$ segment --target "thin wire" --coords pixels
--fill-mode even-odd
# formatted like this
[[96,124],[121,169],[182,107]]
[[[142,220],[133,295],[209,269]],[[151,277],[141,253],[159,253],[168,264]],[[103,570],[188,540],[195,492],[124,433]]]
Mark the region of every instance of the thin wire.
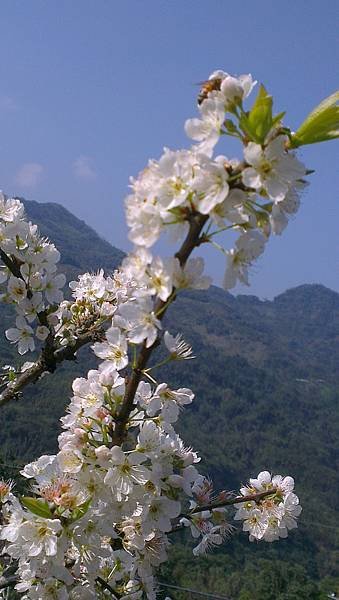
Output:
[[158,582],[159,587],[165,587],[178,590],[187,592],[216,600],[231,600],[229,597],[217,595],[212,593],[203,592],[196,590],[184,587]]

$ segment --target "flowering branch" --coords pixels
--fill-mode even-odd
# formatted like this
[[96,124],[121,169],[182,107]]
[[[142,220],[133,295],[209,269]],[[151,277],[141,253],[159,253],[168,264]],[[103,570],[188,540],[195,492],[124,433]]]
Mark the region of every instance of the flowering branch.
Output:
[[[1,380],[7,383],[7,387],[0,396],[0,406],[5,404],[19,393],[28,384],[36,381],[46,372],[54,372],[57,366],[64,360],[76,360],[76,350],[87,344],[100,341],[105,334],[102,326],[114,309],[117,297],[109,291],[100,290],[96,299],[90,297],[91,291],[86,289],[86,274],[80,278],[80,282],[71,282],[70,286],[74,285],[76,297],[73,302],[63,301],[63,294],[60,288],[64,286],[66,279],[64,275],[56,273],[56,265],[60,258],[60,254],[53,244],[38,235],[37,227],[26,221],[23,204],[17,199],[9,199],[0,192],[0,258],[5,267],[0,267],[0,283],[7,283],[7,292],[1,296],[1,300],[14,306],[17,314],[16,327],[8,329],[5,333],[10,342],[17,344],[19,355],[35,349],[37,339],[41,348],[39,357],[35,363],[29,365],[25,364],[18,376],[14,368],[7,372],[8,377],[2,376]],[[112,288],[112,278],[104,278],[102,270],[97,277],[100,288],[104,282]],[[84,289],[79,290],[84,282]],[[36,330],[32,328],[36,322]]]
[[4,405],[21,393],[26,386],[39,380],[44,373],[53,373],[59,364],[65,361],[76,361],[76,352],[82,347],[88,344],[99,341],[104,338],[104,330],[101,326],[78,335],[74,344],[72,345],[61,347],[52,342],[46,344],[36,362],[31,365],[16,377],[13,382],[9,383],[5,389],[0,395],[0,407]]
[[[157,383],[147,366],[152,353],[163,341],[169,356],[152,368],[168,362],[192,358],[192,349],[179,335],[161,334],[163,316],[182,289],[207,289],[212,281],[203,274],[203,259],[190,257],[193,249],[208,242],[227,256],[224,289],[232,289],[238,281],[248,284],[248,270],[263,252],[271,234],[280,234],[299,207],[299,191],[304,187],[307,170],[290,150],[294,134],[282,123],[283,113],[273,115],[273,100],[262,85],[251,108],[245,111],[244,102],[255,84],[249,74],[235,77],[217,70],[204,85],[198,98],[199,118],[189,119],[185,125],[186,133],[195,142],[189,150],[165,151],[160,159],[151,161],[132,183],[132,192],[125,201],[129,237],[135,248],[112,275],[86,273],[70,284],[73,300],[63,301],[64,274],[55,274],[60,255],[54,245],[39,236],[36,227],[25,220],[22,202],[0,195],[0,255],[6,268],[0,268],[0,282],[7,284],[2,300],[14,306],[17,314],[15,326],[6,331],[7,340],[17,345],[19,354],[34,350],[36,341],[44,342],[38,361],[18,374],[10,369],[8,386],[0,397],[0,406],[47,371],[52,372],[62,360],[74,360],[76,351],[88,342],[101,364],[73,382],[73,395],[64,417],[57,455],[44,455],[24,467],[20,474],[33,481],[31,496],[18,499],[12,492],[12,483],[0,481],[0,503],[2,507],[0,534],[5,553],[16,563],[15,588],[27,600],[56,596],[61,600],[93,599],[105,589],[117,598],[156,600],[155,569],[167,559],[168,535],[178,529],[178,518],[198,542],[193,551],[196,556],[223,542],[234,528],[227,522],[226,506],[236,506],[234,519],[241,521],[250,539],[271,542],[287,536],[301,512],[293,478],[262,471],[234,498],[221,494],[215,499],[211,482],[198,472],[199,455],[185,445],[174,429],[181,408],[193,402],[194,394],[189,388],[171,389],[166,382]],[[327,129],[337,118],[336,97],[318,108],[299,131],[296,145],[333,137],[334,132]],[[167,230],[183,241],[178,252],[170,260],[152,255],[150,249]],[[244,149],[241,160],[212,155],[215,147],[224,133],[238,138]],[[238,235],[233,248],[214,242],[214,237],[230,230]],[[321,136],[314,129],[321,127]]]
[[[6,254],[0,246],[0,258],[11,274],[16,278],[20,280],[25,284],[27,297],[30,300],[33,296],[33,292],[26,283],[24,278],[21,273],[20,268],[20,264],[18,260],[15,256],[11,257]],[[42,326],[48,326],[46,311],[37,312],[37,316]]]
[[[155,340],[154,344],[148,348],[145,341],[141,349],[131,376],[128,382],[124,398],[120,412],[115,418],[116,426],[113,442],[119,445],[122,443],[125,433],[125,428],[130,414],[133,409],[135,395],[139,384],[150,357],[153,351],[158,345],[158,340]],[[193,215],[190,219],[189,231],[181,247],[175,256],[178,260],[181,267],[184,267],[191,253],[201,242],[199,237],[204,226],[209,217],[198,213]],[[159,320],[163,319],[169,305],[165,307],[166,302],[158,299],[154,312],[159,315]],[[175,300],[175,288],[170,295],[172,299],[170,303]]]
[[199,504],[186,513],[182,513],[179,517],[185,521],[181,522],[173,527],[169,533],[171,534],[183,530],[187,524],[189,519],[191,519],[193,515],[199,514],[203,512],[209,512],[218,509],[238,504],[255,503],[260,503],[261,500],[265,498],[274,496],[279,489],[275,487],[268,490],[262,491],[255,494],[242,495],[231,498],[226,498],[212,502],[203,505]]
[[256,503],[265,498],[269,496],[275,495],[278,490],[276,487],[272,487],[271,489],[256,493],[245,496],[241,495],[233,498],[227,498],[223,500],[212,502],[208,504],[204,505],[199,505],[194,508],[186,514],[181,516],[189,518],[190,515],[198,513],[204,511],[209,511],[215,509],[237,504],[241,503],[254,502]]

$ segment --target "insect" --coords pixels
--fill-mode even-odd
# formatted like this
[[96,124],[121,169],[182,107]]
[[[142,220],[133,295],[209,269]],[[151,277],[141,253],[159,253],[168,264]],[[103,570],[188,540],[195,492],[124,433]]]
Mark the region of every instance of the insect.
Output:
[[198,83],[201,87],[197,100],[199,106],[200,104],[207,98],[209,93],[213,91],[219,91],[221,86],[222,80],[220,77],[214,77],[214,78],[201,82]]

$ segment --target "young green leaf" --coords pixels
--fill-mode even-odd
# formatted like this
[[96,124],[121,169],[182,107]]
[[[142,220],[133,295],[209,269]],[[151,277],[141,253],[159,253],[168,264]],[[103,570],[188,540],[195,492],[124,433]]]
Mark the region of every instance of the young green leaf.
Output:
[[321,102],[307,117],[299,128],[290,138],[290,147],[295,148],[302,145],[311,144],[334,139],[339,137],[339,91],[332,94]]
[[71,521],[74,522],[78,520],[84,516],[88,510],[90,506],[92,500],[91,496],[89,499],[72,511]]
[[53,516],[48,504],[45,500],[39,498],[27,497],[21,497],[21,504],[31,512],[36,515],[40,517],[51,519]]
[[273,98],[267,92],[264,86],[261,84],[257,97],[248,117],[250,126],[255,132],[260,143],[264,142],[265,138],[272,126],[272,114]]
[[264,86],[261,85],[256,99],[250,112],[241,116],[239,123],[243,130],[250,139],[255,142],[261,144],[263,143],[272,126],[273,121],[272,114],[273,99],[267,92]]
[[286,111],[284,111],[277,114],[277,115],[273,117],[272,122],[272,127],[279,123],[285,115],[286,113]]

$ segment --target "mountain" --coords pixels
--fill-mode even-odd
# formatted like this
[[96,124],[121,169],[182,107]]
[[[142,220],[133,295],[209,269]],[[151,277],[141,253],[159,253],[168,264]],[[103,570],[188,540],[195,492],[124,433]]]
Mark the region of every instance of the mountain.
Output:
[[[294,476],[303,508],[299,529],[279,543],[250,545],[244,536],[237,535],[218,553],[181,571],[178,565],[186,564],[182,556],[183,541],[173,549],[172,569],[176,572],[176,582],[200,582],[204,589],[227,592],[239,600],[270,600],[271,596],[258,591],[246,596],[244,574],[257,564],[265,573],[268,565],[277,569],[277,580],[292,581],[290,572],[298,573],[301,589],[311,589],[313,580],[336,575],[336,546],[339,534],[336,513],[338,502],[337,462],[339,374],[339,295],[321,285],[301,285],[278,296],[272,301],[262,301],[253,296],[233,296],[214,286],[206,291],[184,293],[178,298],[164,319],[164,326],[174,333],[182,332],[197,356],[195,360],[171,366],[171,370],[163,369],[160,375],[173,386],[191,386],[197,395],[193,405],[184,411],[179,425],[185,443],[193,445],[203,458],[202,469],[214,479],[217,488],[237,489],[240,483],[264,469]],[[14,462],[22,463],[44,453],[55,451],[60,418],[68,401],[72,379],[84,373],[96,363],[89,349],[82,349],[76,364],[64,364],[59,370],[25,391],[23,398],[6,406],[1,412],[0,442],[4,473],[12,475],[10,465]],[[101,267],[110,272],[122,261],[123,253],[98,236],[92,229],[58,204],[42,204],[25,200],[26,211],[32,221],[38,224],[41,233],[55,242],[62,255],[62,268],[71,280],[85,270],[94,271]],[[17,356],[2,335],[0,342],[0,364],[16,363]],[[6,328],[13,319],[8,307],[0,306],[1,324]],[[271,598],[302,598],[293,594]],[[319,598],[308,593],[305,598]]]
[[110,271],[118,267],[124,256],[123,252],[114,247],[101,237],[83,221],[79,219],[58,203],[40,203],[19,198],[25,205],[26,213],[32,222],[38,224],[40,233],[51,240],[62,253],[62,264],[64,272],[72,276],[77,276],[80,272],[95,271],[100,268]]

